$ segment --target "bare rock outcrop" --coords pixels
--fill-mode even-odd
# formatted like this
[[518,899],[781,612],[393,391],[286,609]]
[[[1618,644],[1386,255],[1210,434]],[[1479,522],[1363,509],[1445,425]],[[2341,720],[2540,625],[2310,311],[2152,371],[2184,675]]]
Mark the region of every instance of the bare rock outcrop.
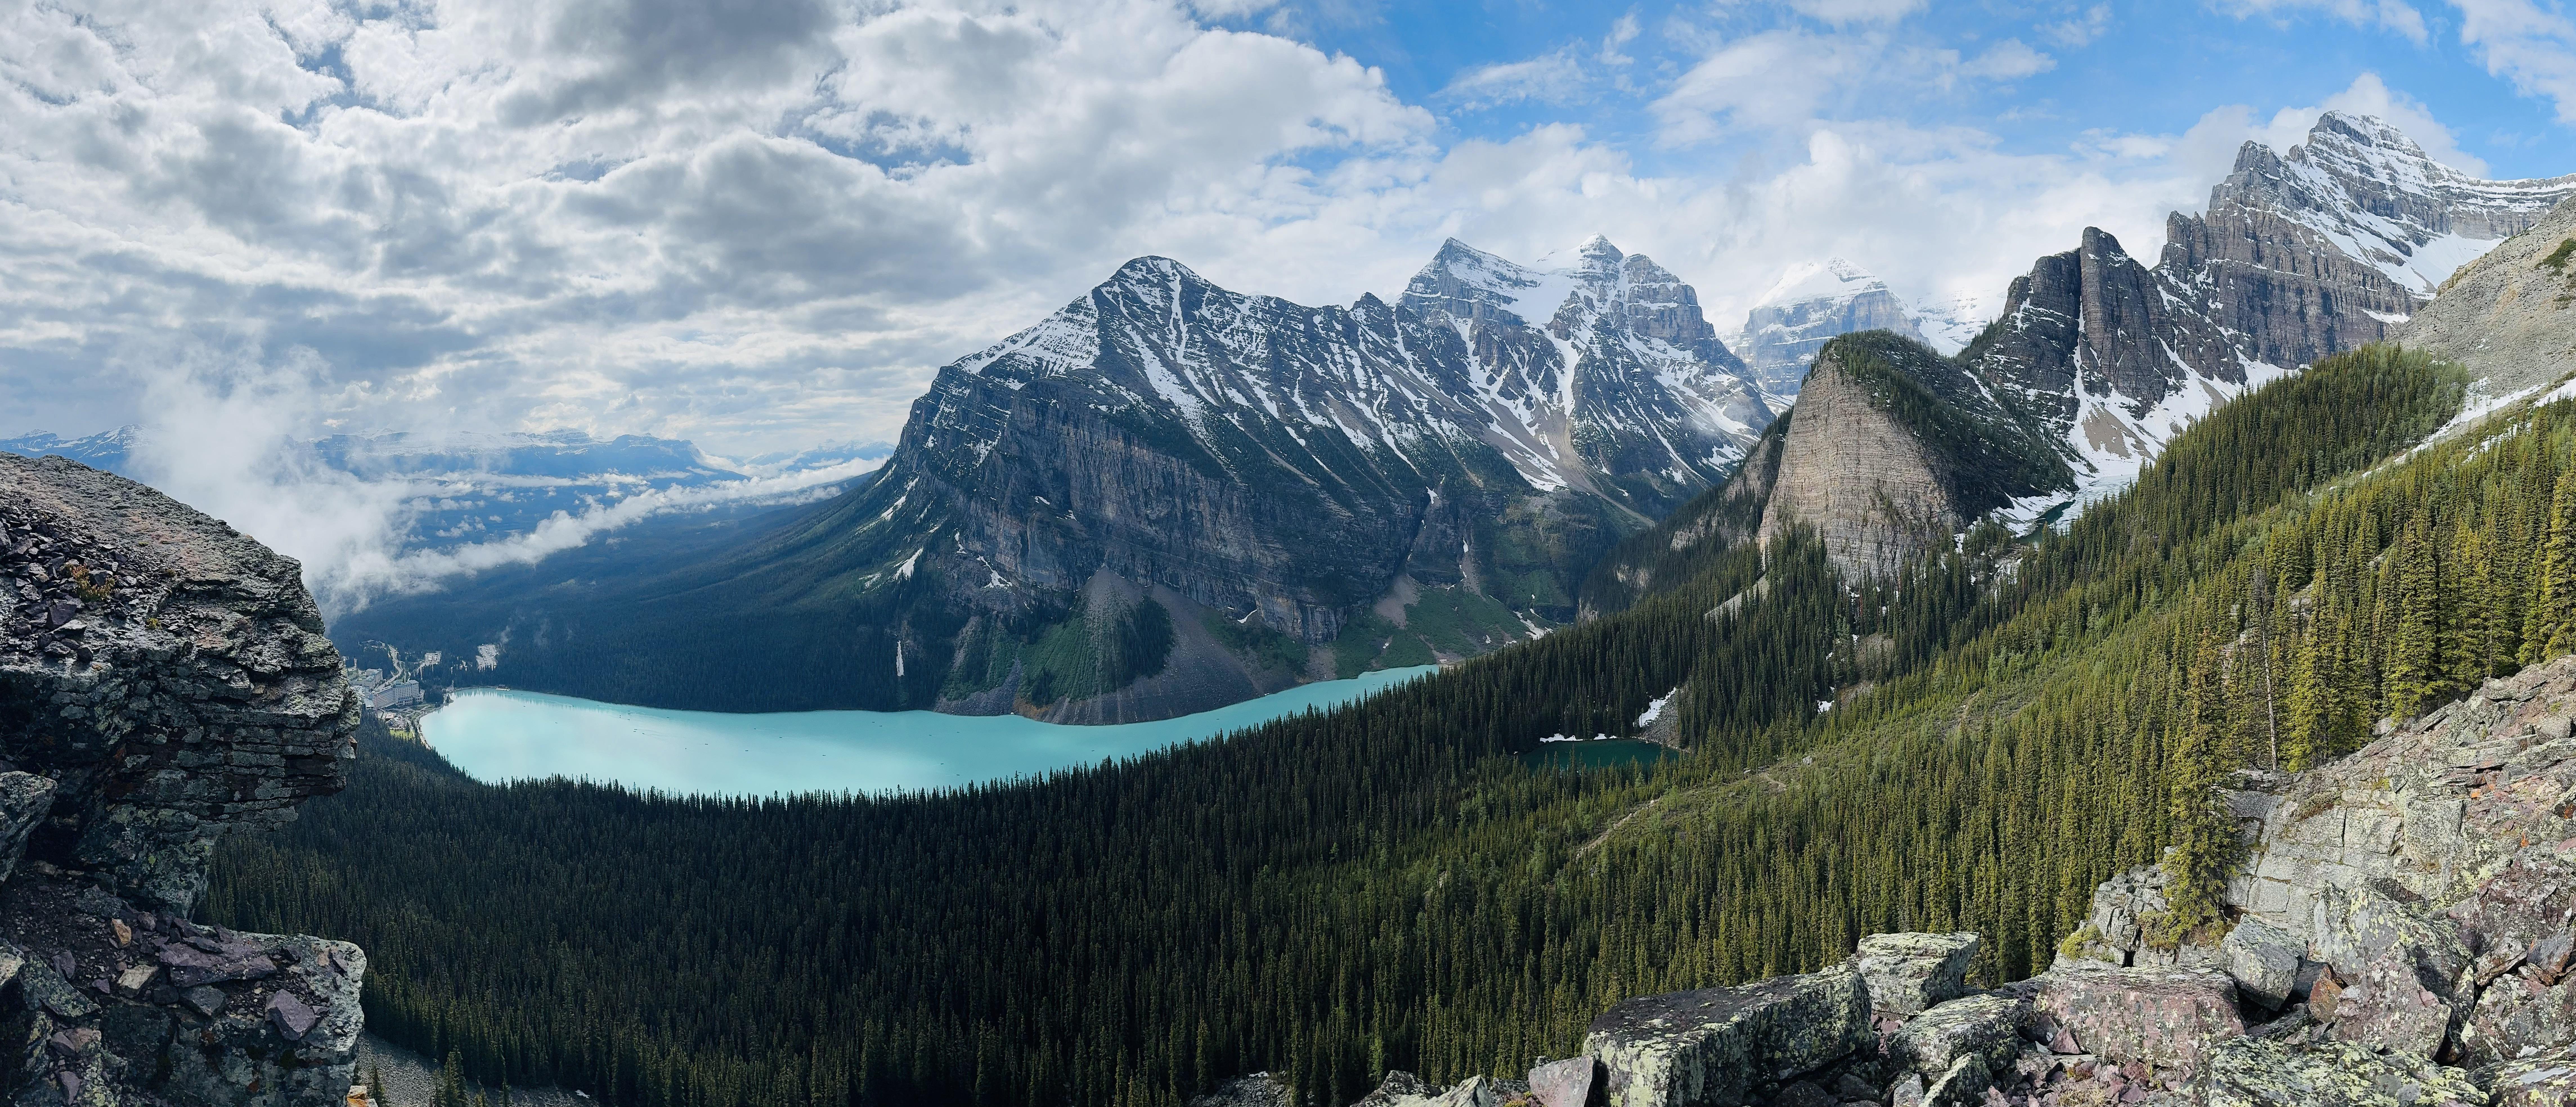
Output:
[[2576,251],[2566,247],[2576,240],[2576,197],[2562,202],[2530,228],[2460,269],[2397,335],[2400,342],[2465,364],[2498,396],[2549,385],[2576,368]]
[[344,786],[359,713],[297,566],[220,523],[137,484],[61,459],[0,456],[0,881],[0,1025],[26,1047],[0,1056],[0,1083],[14,1103],[104,1106],[126,1102],[215,1107],[326,1107],[346,1096],[359,1032],[364,953],[345,942],[204,928],[184,917],[204,892],[211,849],[224,832],[290,820],[295,804]]
[[1889,579],[1910,560],[1946,544],[1963,525],[2019,497],[2072,488],[2070,471],[2033,428],[2011,415],[1956,364],[1920,344],[1887,332],[1864,332],[1835,338],[1817,355],[1784,441],[1757,536],[1766,543],[1796,525],[1814,528],[1834,566],[1855,579]]

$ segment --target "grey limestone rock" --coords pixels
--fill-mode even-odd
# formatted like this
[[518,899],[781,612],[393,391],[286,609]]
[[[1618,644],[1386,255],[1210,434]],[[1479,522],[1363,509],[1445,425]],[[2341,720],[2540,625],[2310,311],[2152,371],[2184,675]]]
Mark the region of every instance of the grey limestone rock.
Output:
[[2169,911],[2163,892],[2166,877],[2161,867],[2149,864],[2115,875],[2096,887],[2087,920],[2061,949],[2057,963],[2097,962],[2120,966],[2131,966],[2145,942],[2145,926]]
[[[1291,1090],[1276,1074],[1261,1072],[1233,1078],[1220,1085],[1213,1091],[1191,1098],[1188,1107],[1297,1107]],[[1407,1073],[1389,1073],[1389,1081],[1400,1075],[1418,1086],[1420,1081]]]
[[1614,1107],[1716,1107],[1753,1102],[1770,1087],[1819,1069],[1870,1044],[1868,996],[1858,974],[1847,964],[1808,975],[1776,978],[1749,985],[1634,998],[1614,1005],[1590,1026],[1583,1052],[1600,1059],[1607,1077],[1607,1101]]
[[2576,280],[2569,277],[2576,267],[2551,268],[2544,263],[2565,242],[2576,237],[2576,201],[2563,201],[2531,227],[2458,271],[2398,335],[2401,342],[2463,363],[2487,383],[2490,394],[2498,396],[2551,384],[2576,364]]
[[[1757,537],[1766,543],[1795,524],[1814,528],[1834,566],[1854,578],[1887,579],[1910,558],[1947,541],[1966,524],[2016,497],[2072,488],[2071,472],[2041,439],[2038,431],[1995,403],[1986,388],[1928,348],[1882,332],[1843,336],[1827,344],[1809,372],[1786,436]],[[1897,404],[1899,391],[1924,402]]]
[[2258,918],[2246,918],[2231,929],[2219,945],[2220,966],[2236,983],[2241,994],[2274,1009],[2286,1005],[2295,989],[2305,945],[2285,929]]
[[1472,1075],[1458,1084],[1446,1089],[1435,1088],[1410,1073],[1390,1071],[1376,1090],[1356,1102],[1352,1107],[1500,1107],[1512,1093],[1500,1083],[1481,1075]]
[[1854,963],[1868,989],[1874,1013],[1905,1019],[1967,993],[1966,974],[1981,941],[1973,931],[1953,934],[1898,933],[1870,935],[1860,940]]

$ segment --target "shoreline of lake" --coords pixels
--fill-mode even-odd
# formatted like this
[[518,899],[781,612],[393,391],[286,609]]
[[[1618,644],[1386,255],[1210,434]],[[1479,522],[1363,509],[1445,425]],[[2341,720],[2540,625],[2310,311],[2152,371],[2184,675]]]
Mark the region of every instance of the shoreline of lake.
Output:
[[418,722],[422,740],[475,780],[496,783],[563,777],[682,795],[745,797],[825,793],[879,794],[946,789],[1044,776],[1047,772],[1138,756],[1194,740],[1207,740],[1310,709],[1327,710],[1438,670],[1422,666],[1308,684],[1195,715],[1129,724],[1073,725],[1040,722],[1016,715],[966,716],[928,712],[827,711],[745,714],[646,708],[502,688],[462,689]]

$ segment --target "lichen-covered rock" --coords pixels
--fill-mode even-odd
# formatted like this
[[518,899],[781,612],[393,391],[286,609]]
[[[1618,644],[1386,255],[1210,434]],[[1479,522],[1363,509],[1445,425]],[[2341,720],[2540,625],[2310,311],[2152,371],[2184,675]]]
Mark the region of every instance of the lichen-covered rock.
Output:
[[2476,1072],[2476,1079],[2488,1091],[2490,1107],[2565,1107],[2576,1102],[2576,1052],[2564,1048],[2483,1068]]
[[1869,992],[1874,1013],[1904,1020],[1969,992],[1964,978],[1980,944],[1979,935],[1968,932],[1951,934],[1902,933],[1869,935],[1860,940],[1854,963]]
[[1901,1064],[1932,1078],[1948,1072],[1960,1057],[1974,1057],[1989,1070],[2009,1068],[2020,1048],[2021,1033],[2031,1019],[2030,1005],[2021,998],[2003,993],[1991,993],[1944,1002],[1905,1022],[1887,1041],[1887,1053]]
[[0,1024],[0,1040],[32,1044],[0,1059],[0,1095],[20,1107],[339,1107],[350,1087],[360,1029],[364,954],[347,943],[201,927],[182,917],[203,892],[213,844],[231,828],[272,826],[291,817],[294,804],[344,785],[359,711],[296,566],[219,523],[136,484],[62,460],[0,456]]
[[1607,1101],[1614,1107],[1713,1107],[1749,1103],[1768,1088],[1820,1068],[1873,1042],[1869,1032],[1869,999],[1858,973],[1847,964],[1813,974],[1776,978],[1754,984],[1634,998],[1614,1005],[1590,1026],[1583,1052],[1599,1059],[1606,1073]]
[[343,788],[360,710],[296,564],[200,513],[140,485],[63,460],[0,456],[0,715],[0,760],[55,781],[52,816],[29,843],[29,855],[64,868],[98,872],[123,895],[148,907],[188,910],[201,895],[214,842],[230,827],[281,823],[298,802]]
[[2234,981],[2213,970],[2151,970],[2079,965],[2052,971],[2008,989],[2013,994],[2027,996],[2034,1010],[2047,1016],[2083,1050],[2114,1062],[2136,1062],[2159,1068],[2192,1066],[2218,1041],[2244,1035],[2245,1025],[2235,999]]
[[2275,1009],[2286,1005],[2296,988],[2305,945],[2284,929],[2258,918],[2246,918],[2231,929],[2219,945],[2220,966],[2237,984],[2240,994]]
[[2316,957],[2332,969],[2339,986],[2332,1019],[2337,1039],[2428,1058],[2438,1054],[2456,1016],[2454,1003],[2470,959],[2448,919],[2435,918],[2393,886],[2367,883],[2358,886],[2325,888],[2316,900],[2311,945]]
[[2412,1054],[2383,1055],[2356,1044],[2337,1041],[2296,1048],[2270,1039],[2241,1038],[2217,1043],[2208,1054],[2191,1087],[2204,1107],[2483,1107],[2489,1097],[2465,1071],[2436,1065]]
[[2086,922],[2060,951],[2058,965],[2090,960],[2127,967],[2145,943],[2145,927],[2170,912],[2163,891],[2167,879],[2160,866],[2148,865],[2118,874],[2096,886]]

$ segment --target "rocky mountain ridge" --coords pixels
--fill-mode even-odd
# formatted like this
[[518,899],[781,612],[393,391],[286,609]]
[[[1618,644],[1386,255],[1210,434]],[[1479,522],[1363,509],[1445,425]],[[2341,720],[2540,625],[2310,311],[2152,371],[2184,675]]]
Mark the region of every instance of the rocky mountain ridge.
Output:
[[1754,539],[1768,544],[1792,525],[1812,526],[1823,539],[1829,560],[1850,579],[1891,580],[1905,565],[1947,545],[1969,523],[2015,502],[2068,489],[2073,476],[2040,436],[2016,422],[1968,374],[1924,345],[1883,330],[1839,336],[1820,349],[1793,413]]
[[2468,367],[2485,385],[2490,404],[2554,384],[2576,366],[2576,261],[2576,198],[2562,201],[2537,223],[2463,267],[2444,282],[2436,298],[2417,312],[2396,337],[2404,344],[2432,352]]
[[[1655,263],[1594,238],[1560,268],[1526,267],[1450,241],[1397,298],[1318,308],[1228,291],[1168,258],[1138,258],[1044,321],[944,368],[915,407],[893,456],[864,486],[771,529],[762,540],[650,581],[586,579],[546,587],[547,597],[581,596],[578,609],[518,605],[501,625],[452,626],[453,641],[406,643],[463,653],[521,627],[491,679],[630,702],[635,690],[569,683],[550,674],[546,650],[607,635],[649,654],[710,637],[709,622],[674,610],[793,612],[821,624],[857,620],[873,635],[845,648],[868,673],[827,679],[831,688],[885,687],[813,706],[1015,711],[1063,722],[1125,722],[1201,711],[1310,679],[1478,654],[1571,620],[1579,576],[1612,542],[1729,475],[1773,416],[1766,399],[1700,312],[1694,291]],[[357,632],[374,636],[393,617],[370,611]],[[527,625],[559,628],[539,642]]]
[[2100,229],[2087,228],[2077,249],[2045,258],[2012,283],[2001,317],[1960,356],[2004,401],[2045,427],[2080,471],[2078,498],[2102,495],[2125,485],[2180,427],[2242,391],[2331,354],[2391,337],[2462,264],[2539,221],[2557,203],[2576,194],[2576,175],[2523,181],[2480,181],[2434,161],[2400,131],[2374,118],[2328,111],[2287,155],[2248,141],[2201,215],[2171,214],[2162,256],[2150,268]]
[[0,455],[0,1019],[18,1044],[0,1058],[11,1102],[106,1107],[122,1103],[226,1107],[338,1107],[351,1085],[365,954],[346,942],[201,927],[186,918],[205,890],[211,849],[223,833],[291,820],[297,803],[344,787],[359,711],[295,563],[140,485],[58,458],[35,461]]
[[[1975,410],[1993,442],[2019,447],[2035,439],[2063,462],[2064,477],[2023,477],[2002,503],[1963,514],[1920,447],[1895,440],[1896,425],[1831,389],[1824,410],[1791,411],[1781,424],[1815,449],[1783,454],[1777,468],[1742,475],[1760,486],[1703,497],[1614,550],[1583,585],[1585,613],[1623,608],[1713,536],[1732,543],[1779,533],[1773,512],[1749,531],[1740,519],[1746,505],[1792,490],[1793,512],[1828,536],[1837,566],[1850,575],[1886,577],[1909,553],[1929,549],[1935,532],[1965,528],[1989,512],[2020,529],[2050,521],[2129,484],[2176,432],[2232,398],[2329,354],[2397,336],[2457,358],[2486,380],[2490,402],[2558,379],[2576,337],[2542,287],[2562,278],[2545,264],[2562,240],[2576,240],[2576,176],[2527,181],[2479,181],[2433,161],[2400,132],[2373,119],[2328,112],[2287,156],[2248,142],[2203,215],[2173,214],[2163,257],[2151,268],[2107,233],[2088,227],[2077,250],[2046,257],[2010,285],[2005,313],[1943,367],[1915,358],[1912,378],[1957,380],[1950,392]],[[1819,345],[1813,370],[1833,382],[1829,342]]]

